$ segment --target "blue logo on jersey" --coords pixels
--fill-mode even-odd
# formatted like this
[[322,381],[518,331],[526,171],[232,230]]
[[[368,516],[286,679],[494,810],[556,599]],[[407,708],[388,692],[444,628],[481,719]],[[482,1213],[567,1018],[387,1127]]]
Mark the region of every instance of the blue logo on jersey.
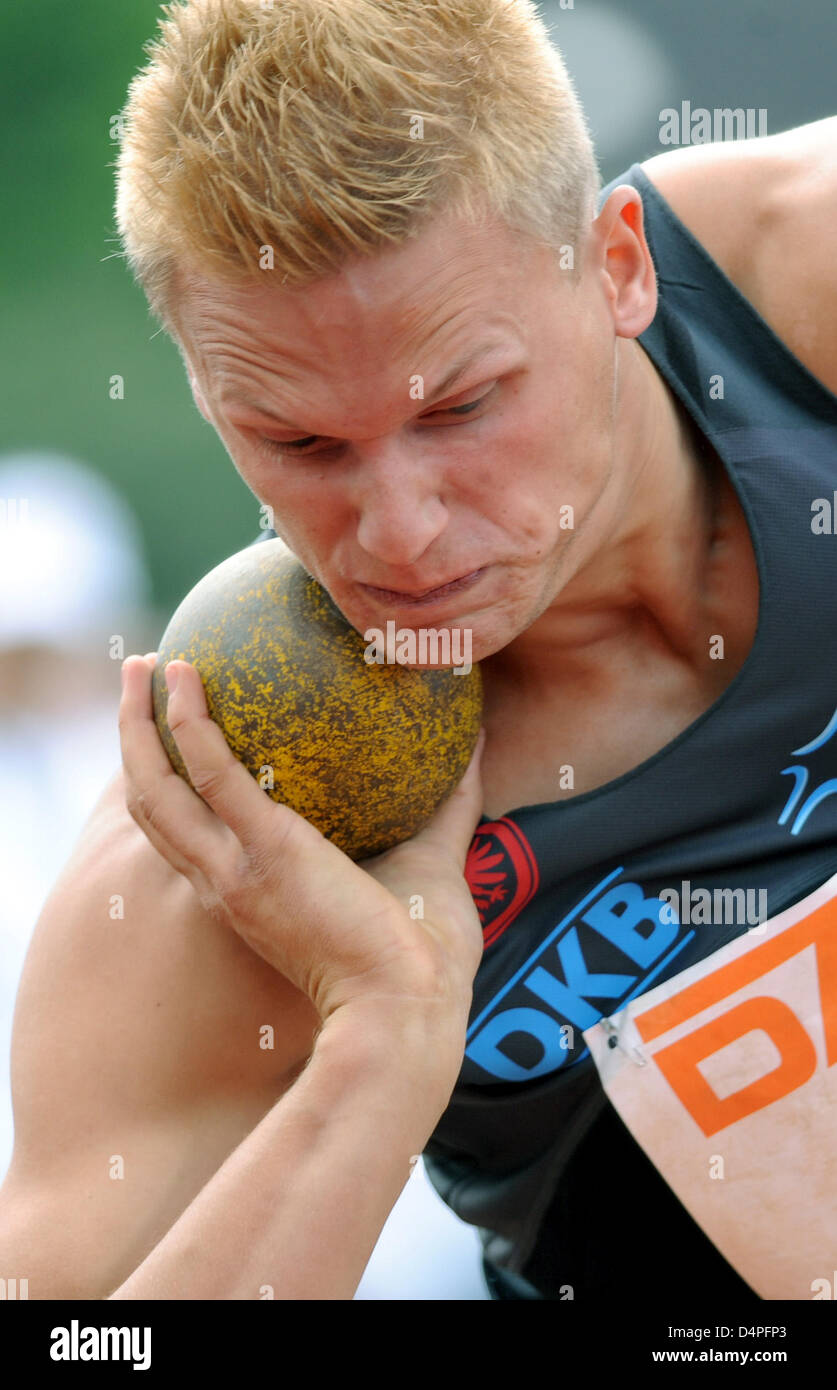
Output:
[[[833,777],[822,782],[810,792],[798,810],[790,831],[792,835],[798,835],[811,814],[822,801],[831,796],[837,794],[837,778]],[[795,764],[782,770],[781,775],[792,775],[795,780],[793,789],[778,820],[778,825],[784,825],[795,810],[808,785],[809,769],[802,764]],[[801,757],[814,753],[828,743],[837,733],[837,708],[822,733],[806,745],[793,751],[792,756]]]
[[[631,881],[614,882],[624,870],[619,867],[594,887],[553,930],[468,1027],[465,1055],[493,1078],[507,1082],[529,1081],[581,1060],[588,1050],[567,1041],[645,990],[696,933],[684,934],[667,901],[645,896],[641,885]],[[594,958],[609,968],[592,974],[587,964]]]

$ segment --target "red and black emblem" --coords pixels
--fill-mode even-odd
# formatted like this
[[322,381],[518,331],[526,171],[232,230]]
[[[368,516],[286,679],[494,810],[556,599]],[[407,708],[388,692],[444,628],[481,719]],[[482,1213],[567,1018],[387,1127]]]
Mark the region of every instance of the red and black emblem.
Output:
[[538,867],[532,848],[519,826],[506,816],[499,820],[479,826],[474,835],[466,857],[465,876],[481,919],[485,948],[495,942],[532,898],[539,885]]

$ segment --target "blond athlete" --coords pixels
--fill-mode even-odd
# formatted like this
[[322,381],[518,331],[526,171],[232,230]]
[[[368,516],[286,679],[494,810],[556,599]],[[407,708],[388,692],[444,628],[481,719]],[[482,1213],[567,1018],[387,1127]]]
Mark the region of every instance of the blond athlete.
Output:
[[[264,7],[250,0],[196,0],[170,7],[146,68],[131,85],[116,209],[127,255],[154,312],[179,344],[196,402],[256,498],[274,509],[277,531],[359,631],[384,623],[469,626],[485,682],[485,738],[458,790],[414,839],[359,867],[299,817],[264,797],[207,719],[198,673],[178,662],[169,719],[200,795],[172,774],[150,716],[151,658],[127,660],[120,717],[124,765],[105,791],[37,923],[21,981],[13,1036],[14,1157],[0,1197],[0,1275],[29,1277],[30,1298],[165,1299],[350,1299],[412,1164],[445,1117],[460,1076],[475,990],[524,917],[486,952],[464,862],[477,824],[619,788],[713,709],[749,660],[760,614],[757,557],[737,487],[705,432],[639,341],[658,315],[658,283],[637,186],[620,182],[603,202],[588,134],[568,77],[532,6],[523,1],[293,0]],[[837,391],[837,272],[831,246],[837,211],[837,121],[829,120],[767,139],[663,154],[641,166],[657,193],[828,401]],[[553,1296],[554,1279],[527,1271],[534,1296]],[[724,633],[725,660],[710,660],[706,634]],[[125,918],[115,928],[107,907],[114,892],[124,896]],[[126,1180],[108,1180],[112,1155],[123,1156]],[[558,765],[574,765],[574,789],[559,784]],[[414,893],[424,895],[423,922],[406,910]],[[257,1045],[264,1023],[275,1028],[274,1050]],[[559,525],[563,505],[573,505],[574,529]]]

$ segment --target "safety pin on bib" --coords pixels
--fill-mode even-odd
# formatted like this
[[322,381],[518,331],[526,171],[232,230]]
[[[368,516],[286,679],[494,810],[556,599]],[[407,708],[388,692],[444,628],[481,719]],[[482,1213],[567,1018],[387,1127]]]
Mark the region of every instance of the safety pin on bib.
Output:
[[607,1044],[609,1048],[619,1047],[623,1052],[635,1065],[644,1066],[648,1064],[648,1059],[637,1045],[630,1045],[622,1041],[619,1029],[613,1023],[610,1018],[602,1017],[599,1021],[601,1026],[607,1037]]

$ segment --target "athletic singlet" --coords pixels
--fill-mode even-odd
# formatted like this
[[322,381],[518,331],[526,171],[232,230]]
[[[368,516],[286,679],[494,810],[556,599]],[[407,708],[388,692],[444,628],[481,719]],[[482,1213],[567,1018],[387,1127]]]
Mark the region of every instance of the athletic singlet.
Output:
[[747,518],[759,573],[759,617],[751,653],[730,685],[706,712],[654,756],[600,788],[558,802],[518,808],[494,822],[482,816],[469,850],[466,875],[483,924],[485,950],[475,981],[463,1066],[448,1106],[425,1150],[426,1171],[441,1197],[459,1217],[479,1228],[494,1296],[562,1299],[675,1291],[680,1296],[756,1297],[707,1239],[633,1139],[606,1097],[581,1031],[805,896],[837,871],[837,662],[833,619],[837,581],[837,400],[789,351],[675,215],[636,163],[601,192],[600,205],[620,182],[631,184],[642,194],[647,238],[658,276],[659,310],[639,343],[722,460]]
[[[654,321],[638,341],[723,461],[749,523],[760,580],[758,627],[750,654],[733,681],[709,709],[673,741],[633,770],[598,789],[557,802],[519,808],[493,823],[483,816],[469,850],[467,876],[484,925],[485,951],[476,979],[463,1065],[453,1096],[425,1151],[427,1172],[442,1197],[461,1218],[479,1227],[489,1265],[528,1281],[516,1296],[557,1298],[658,1291],[711,1292],[755,1296],[708,1241],[636,1144],[606,1098],[580,1030],[712,953],[759,921],[800,900],[837,871],[837,657],[834,622],[837,571],[837,400],[791,353],[688,231],[636,163],[601,192],[600,206],[619,183],[631,184],[642,194],[648,242],[658,275],[659,305]],[[672,919],[670,889],[677,893],[683,925]],[[720,890],[741,890],[734,913]]]

